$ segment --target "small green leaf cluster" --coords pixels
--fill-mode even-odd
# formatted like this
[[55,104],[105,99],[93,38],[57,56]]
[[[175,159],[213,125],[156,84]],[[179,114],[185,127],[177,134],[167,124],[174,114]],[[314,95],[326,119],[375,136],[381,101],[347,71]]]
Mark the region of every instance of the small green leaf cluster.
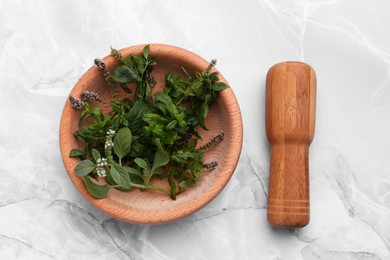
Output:
[[[109,113],[104,113],[99,106],[93,107],[87,99],[83,104],[80,120],[80,127],[73,135],[86,141],[86,149],[72,149],[70,156],[82,159],[75,168],[75,173],[83,179],[87,189],[95,198],[105,198],[110,188],[114,188],[125,191],[135,188],[139,188],[143,190],[152,189],[165,193],[175,199],[178,194],[194,184],[201,177],[204,166],[203,160],[205,149],[196,149],[197,143],[201,138],[197,130],[198,126],[208,131],[205,122],[210,106],[218,97],[218,92],[229,86],[219,80],[217,72],[211,72],[211,67],[215,65],[214,61],[202,72],[196,72],[192,75],[183,68],[184,78],[170,72],[166,74],[164,90],[153,94],[152,90],[156,83],[153,78],[152,70],[156,63],[150,56],[150,46],[145,46],[142,55],[123,57],[116,49],[111,49],[111,54],[121,63],[110,75],[102,62],[104,74],[113,92],[113,98],[109,103],[103,102],[99,103],[110,107]],[[154,178],[166,179],[170,188],[164,188],[152,184]],[[98,184],[100,177],[105,178],[106,184],[102,185]]]

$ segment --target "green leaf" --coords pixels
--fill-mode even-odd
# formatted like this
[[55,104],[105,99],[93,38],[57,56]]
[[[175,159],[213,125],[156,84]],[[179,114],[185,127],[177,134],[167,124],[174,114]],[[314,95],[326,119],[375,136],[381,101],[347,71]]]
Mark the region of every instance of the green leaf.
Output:
[[84,160],[77,164],[74,170],[76,174],[76,175],[80,176],[84,176],[89,174],[90,173],[94,170],[96,166],[92,161],[88,160]]
[[96,161],[101,158],[101,156],[98,150],[94,149],[92,149],[92,155],[95,161]]
[[140,136],[133,136],[132,141],[131,150],[129,154],[129,156],[135,158],[140,157],[144,157],[150,150],[148,145],[140,140],[139,137]]
[[185,181],[181,181],[179,184],[179,187],[183,189],[186,189],[188,186],[188,184],[186,180],[183,180]]
[[123,125],[127,127],[129,126],[129,123],[127,119],[122,116],[122,118],[121,116],[119,122]]
[[184,121],[185,115],[182,111],[181,113],[175,114],[174,116],[178,122],[179,126],[179,127],[184,128],[187,124],[185,120]]
[[204,103],[206,104],[210,104],[212,100],[212,95],[211,94],[207,94],[204,99]]
[[102,110],[98,107],[94,107],[90,109],[90,113],[96,117],[94,118],[103,118],[103,114]]
[[123,167],[129,174],[133,174],[138,176],[141,177],[142,177],[142,174],[140,170],[127,166],[123,166]]
[[169,155],[163,148],[161,144],[159,139],[155,139],[156,146],[158,147],[154,159],[154,161],[151,171],[152,175],[156,169],[167,164],[169,161]]
[[135,158],[134,161],[139,167],[146,170],[148,168],[148,164],[147,163],[144,159],[140,158]]
[[178,163],[183,165],[187,163],[188,160],[193,158],[194,156],[194,152],[188,151],[182,152],[184,151],[180,150],[178,151],[172,155],[172,160]]
[[209,74],[209,79],[213,82],[215,82],[219,80],[218,75],[218,73],[216,72],[212,72],[214,73]]
[[152,90],[151,86],[147,83],[145,85],[145,93],[146,97],[150,99],[152,95]]
[[130,183],[133,184],[139,184],[143,185],[144,183],[144,177],[141,172],[137,169],[131,167],[125,166],[123,166],[126,170],[130,178]]
[[136,68],[141,75],[143,74],[147,66],[147,65],[144,58],[141,56],[133,56],[132,58]]
[[162,103],[156,103],[153,105],[153,109],[157,111],[155,112],[161,113],[159,114],[163,113],[161,114],[166,115],[167,110],[166,109],[165,105]]
[[130,151],[131,147],[132,135],[130,129],[126,127],[124,127],[119,130],[116,134],[113,141],[114,141],[114,145],[113,149],[116,155],[121,159],[127,155]]
[[170,114],[171,116],[177,120],[178,124],[181,128],[183,128],[187,125],[185,121],[184,120],[185,115],[183,112],[179,113],[177,106],[174,104],[173,103],[171,97],[167,94],[163,92],[158,92],[160,93],[156,93],[155,96],[158,100],[164,104],[167,110]]
[[212,90],[216,91],[220,91],[225,89],[228,88],[228,85],[222,82],[218,82],[214,84],[211,87]]
[[101,199],[107,197],[108,192],[110,188],[110,186],[106,184],[104,185],[98,185],[93,182],[92,181],[89,177],[85,176],[82,177],[87,189],[92,196],[98,199]]
[[151,113],[145,113],[143,117],[143,120],[147,122],[150,125],[156,125],[158,123],[164,123],[164,124],[169,122],[169,120],[168,119],[161,116],[157,114]]
[[82,159],[86,158],[85,157],[85,152],[79,149],[72,149],[69,156],[72,157],[78,157]]
[[171,176],[168,178],[168,182],[170,186],[171,190],[171,198],[174,200],[176,200],[177,190],[176,182],[174,180]]
[[131,99],[129,98],[124,98],[123,101],[123,105],[128,109],[133,106],[135,102]]
[[110,105],[114,111],[118,113],[122,112],[123,109],[122,104],[119,100],[111,100],[110,103]]
[[174,144],[177,140],[181,139],[181,138],[176,131],[165,131],[162,136],[160,140],[162,144],[170,144],[170,145]]
[[173,102],[172,101],[172,100],[169,95],[163,92],[157,92],[159,93],[155,93],[155,97],[160,101],[165,104]]
[[126,65],[123,65],[116,68],[113,74],[113,80],[118,82],[121,83],[132,83],[137,81],[141,81],[141,79],[137,73]]
[[204,105],[203,103],[200,109],[199,119],[197,120],[199,120],[199,124],[204,130],[208,130],[206,126],[205,125],[205,120],[207,116],[209,107],[208,104],[204,103]]
[[110,173],[113,180],[122,188],[126,189],[130,189],[131,188],[130,183],[130,179],[125,168],[120,165],[116,163],[113,163],[110,169]]
[[126,116],[126,119],[130,122],[129,127],[130,128],[132,132],[134,132],[139,129],[142,128],[143,120],[142,121],[143,116],[146,111],[148,106],[147,105],[145,102],[139,101],[133,105],[129,111]]
[[146,45],[143,50],[143,55],[145,59],[148,59],[150,52],[150,46],[148,45]]
[[133,91],[128,87],[126,83],[121,83],[121,87],[123,90],[125,92],[129,94],[131,94]]
[[169,130],[168,131],[173,129],[175,128],[177,124],[177,120],[173,120],[165,126],[165,130]]

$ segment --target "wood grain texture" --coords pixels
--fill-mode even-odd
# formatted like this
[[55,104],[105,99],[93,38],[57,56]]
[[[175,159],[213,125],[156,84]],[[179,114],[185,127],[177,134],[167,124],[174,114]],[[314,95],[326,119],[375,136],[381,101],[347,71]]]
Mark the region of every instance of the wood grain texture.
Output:
[[271,148],[271,156],[268,201],[268,220],[270,224],[279,227],[303,227],[309,223],[310,216],[309,193],[309,167],[308,163],[309,151],[309,146],[314,136],[316,99],[316,76],[314,71],[309,65],[299,62],[284,62],[275,65],[268,71],[266,85],[266,127],[267,135]]
[[[65,103],[60,124],[60,146],[63,162],[70,178],[81,194],[96,207],[115,218],[128,222],[144,224],[158,224],[170,222],[186,216],[198,210],[214,199],[225,186],[234,172],[241,152],[243,130],[240,110],[232,88],[220,92],[219,100],[210,108],[206,124],[210,131],[199,131],[205,142],[222,130],[225,134],[224,140],[213,147],[205,153],[205,162],[215,160],[219,163],[217,168],[212,171],[205,171],[195,187],[190,188],[178,196],[176,201],[171,200],[167,195],[153,191],[142,191],[135,189],[128,192],[122,192],[114,189],[110,190],[107,198],[98,200],[92,197],[87,191],[81,178],[75,175],[74,168],[80,160],[68,157],[72,148],[83,147],[84,143],[73,136],[73,132],[77,130],[80,112],[73,109],[68,102]],[[157,84],[153,91],[161,90],[165,82],[165,73],[169,71],[182,75],[182,66],[189,72],[205,70],[209,62],[195,54],[177,47],[160,44],[150,44],[151,55],[158,63],[153,72]],[[81,77],[69,94],[78,98],[82,92],[86,90],[97,92],[105,99],[110,99],[111,93],[97,67],[93,66]],[[119,50],[123,56],[142,54],[143,44]],[[108,69],[112,70],[119,63],[110,55],[103,59]],[[155,180],[157,185],[167,185],[165,181]],[[219,74],[221,81],[227,83],[223,76]]]

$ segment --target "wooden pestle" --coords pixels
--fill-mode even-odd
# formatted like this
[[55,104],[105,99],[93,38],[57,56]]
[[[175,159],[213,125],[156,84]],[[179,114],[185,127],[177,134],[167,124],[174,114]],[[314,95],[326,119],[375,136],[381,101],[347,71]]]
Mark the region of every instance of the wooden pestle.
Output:
[[308,163],[309,153],[309,146],[314,136],[316,99],[316,75],[311,66],[301,62],[285,62],[274,65],[268,72],[266,82],[266,127],[267,137],[270,144],[271,156],[268,201],[268,221],[272,226],[293,228],[306,226],[309,222],[310,216],[309,189],[309,167]]

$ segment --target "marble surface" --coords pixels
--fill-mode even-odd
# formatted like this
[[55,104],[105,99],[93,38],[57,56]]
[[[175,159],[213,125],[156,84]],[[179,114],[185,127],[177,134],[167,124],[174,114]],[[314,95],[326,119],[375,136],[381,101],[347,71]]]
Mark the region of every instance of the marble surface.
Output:
[[[43,1],[2,0],[0,7],[0,259],[390,259],[390,32],[390,1],[352,0],[256,0],[236,1],[182,0],[160,1],[145,0],[117,1]],[[93,59],[108,54],[110,45],[116,48],[151,42],[176,45],[194,52],[207,59],[218,58],[218,68],[231,85],[241,106],[244,128],[244,143],[240,160],[235,173],[225,189],[212,203],[189,217],[169,224],[156,226],[138,225],[120,222],[95,209],[81,197],[68,178],[61,160],[58,142],[59,121],[64,102],[76,81],[92,64]],[[271,228],[266,221],[266,207],[269,173],[269,148],[265,135],[265,75],[271,65],[286,60],[306,61],[317,71],[318,85],[316,134],[310,152],[311,222],[307,227],[293,230]]]

